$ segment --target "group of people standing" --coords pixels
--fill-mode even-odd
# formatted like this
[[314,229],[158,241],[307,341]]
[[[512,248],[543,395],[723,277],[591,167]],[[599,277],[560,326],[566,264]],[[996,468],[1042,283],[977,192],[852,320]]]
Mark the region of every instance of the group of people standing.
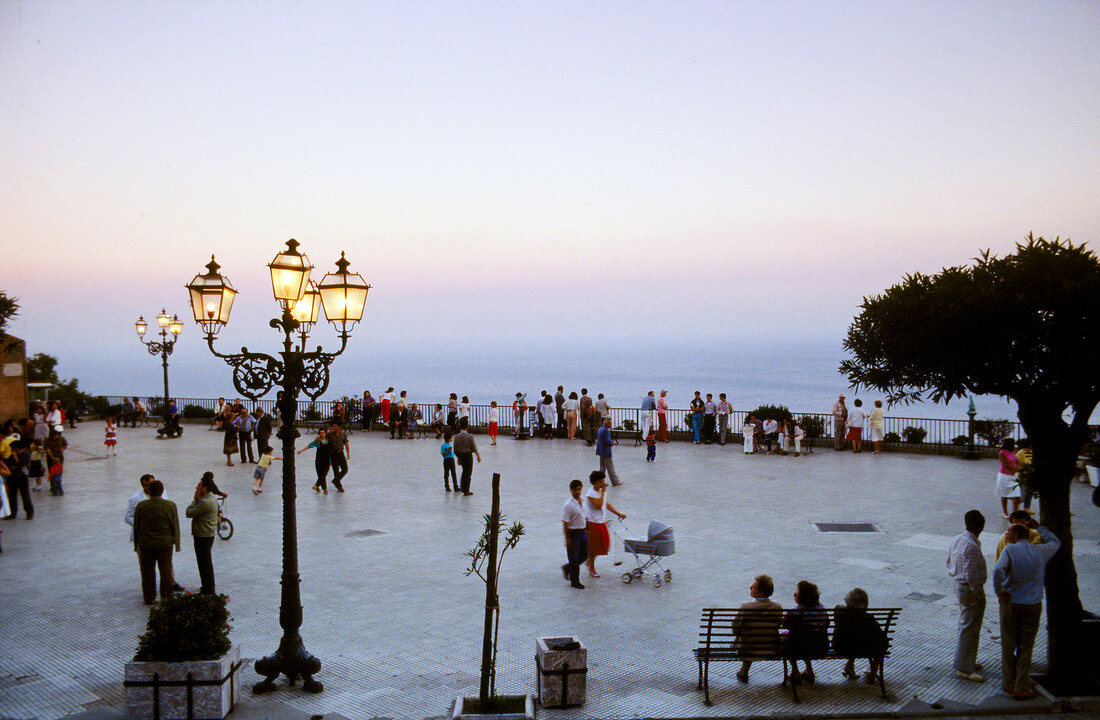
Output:
[[[166,498],[164,484],[151,474],[144,474],[139,481],[141,489],[130,498],[124,519],[132,527],[131,540],[138,558],[143,599],[146,604],[152,604],[157,599],[157,573],[160,579],[160,596],[163,600],[184,589],[175,579],[172,554],[181,550],[181,542],[178,510],[176,504]],[[192,520],[191,529],[202,594],[215,594],[215,582],[212,549],[219,516],[219,498],[228,497],[215,483],[213,473],[208,471],[203,474],[196,486],[192,501],[185,510],[185,516]]]
[[261,457],[270,452],[270,438],[274,430],[273,418],[257,405],[250,412],[238,398],[230,403],[219,397],[219,406],[213,422],[213,428],[223,431],[223,452],[226,456],[226,466],[233,466],[232,456],[239,453],[241,463],[257,463],[253,448],[253,435]]
[[41,406],[32,408],[32,418],[10,419],[5,422],[0,440],[0,476],[4,492],[0,494],[0,519],[14,520],[19,511],[21,501],[26,519],[32,519],[36,513],[31,493],[41,490],[43,477],[48,475],[50,494],[54,496],[65,495],[62,481],[64,462],[64,452],[68,444],[62,433],[63,426],[56,409],[48,413]]
[[[1035,685],[1030,673],[1034,643],[1039,628],[1046,565],[1060,547],[1060,541],[1051,531],[1039,525],[1027,510],[1015,510],[1009,516],[1010,525],[996,547],[992,582],[999,604],[1003,690],[1015,699],[1025,700],[1036,697]],[[984,682],[981,664],[976,660],[986,601],[987,565],[979,537],[985,527],[985,517],[976,509],[964,513],[964,531],[952,539],[947,558],[947,572],[955,582],[959,609],[958,637],[953,664],[957,677],[975,682]]]
[[862,442],[864,435],[864,429],[868,429],[868,436],[873,445],[873,454],[881,453],[881,445],[884,439],[884,431],[885,421],[882,400],[876,400],[872,411],[868,413],[864,410],[862,400],[856,399],[851,410],[847,407],[845,394],[840,394],[832,409],[834,425],[834,450],[838,451],[847,450],[846,443],[850,443],[854,453],[862,453]]

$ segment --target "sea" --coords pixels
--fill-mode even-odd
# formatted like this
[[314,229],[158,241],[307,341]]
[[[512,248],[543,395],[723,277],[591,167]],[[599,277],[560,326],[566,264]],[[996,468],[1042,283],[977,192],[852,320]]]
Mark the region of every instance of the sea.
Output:
[[[567,393],[587,388],[593,397],[603,392],[613,407],[638,407],[648,391],[667,390],[670,408],[687,408],[695,390],[717,396],[724,391],[736,410],[750,410],[764,404],[783,405],[796,413],[829,413],[839,393],[846,393],[849,406],[858,397],[868,406],[885,395],[869,389],[853,389],[837,369],[845,354],[839,342],[770,340],[683,340],[679,341],[619,340],[603,342],[580,340],[375,343],[353,337],[347,350],[330,365],[330,385],[321,400],[360,396],[368,388],[377,398],[387,387],[408,391],[410,402],[427,403],[445,402],[450,393],[469,397],[473,404],[487,404],[491,399],[509,407],[517,391],[536,399],[542,389],[553,393],[560,384]],[[179,398],[236,397],[231,368],[198,343],[170,358],[170,393]],[[78,366],[80,388],[90,394],[160,396],[164,390],[159,356],[128,362],[125,374],[114,364],[88,361]],[[889,407],[887,414],[894,417],[965,419],[969,400],[963,397],[946,404],[927,402]],[[996,396],[974,397],[978,419],[1017,419],[1015,403]]]

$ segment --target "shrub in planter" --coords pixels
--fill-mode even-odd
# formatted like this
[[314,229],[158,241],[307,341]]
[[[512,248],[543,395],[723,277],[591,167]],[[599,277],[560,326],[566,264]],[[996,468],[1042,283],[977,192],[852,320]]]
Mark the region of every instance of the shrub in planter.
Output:
[[798,420],[798,424],[803,430],[807,438],[812,439],[822,437],[824,433],[824,421],[822,417],[814,415],[803,415]]
[[974,420],[974,429],[975,435],[985,441],[989,447],[999,447],[1004,438],[1011,436],[1015,425],[1011,421],[1003,419],[996,419],[992,420]]
[[193,404],[187,404],[183,406],[181,415],[185,418],[196,419],[212,419],[215,415],[215,411],[211,408],[206,408],[202,406]]
[[901,443],[901,437],[897,433],[893,432],[889,432],[885,434],[884,439],[885,443]]
[[151,610],[146,632],[139,637],[139,645],[134,660],[125,665],[125,693],[128,718],[158,718],[166,720],[177,718],[221,719],[231,712],[240,692],[240,649],[229,641],[230,617],[226,605],[228,598],[223,595],[182,594],[156,604]]
[[912,426],[906,426],[902,431],[902,435],[906,443],[917,444],[923,443],[928,431],[923,428]]
[[[772,419],[785,421],[793,419],[790,411],[786,406],[778,405],[762,405],[749,413],[757,418],[766,419]],[[805,426],[802,427],[805,431]]]
[[215,659],[225,654],[231,646],[229,635],[231,617],[227,607],[228,597],[223,594],[216,595],[186,594],[175,594],[169,599],[162,600],[152,607],[145,634],[139,636],[139,646],[134,657],[135,661],[156,661],[173,662]]
[[969,437],[966,435],[959,435],[952,439],[952,444],[956,446],[964,446],[968,445],[969,441]]

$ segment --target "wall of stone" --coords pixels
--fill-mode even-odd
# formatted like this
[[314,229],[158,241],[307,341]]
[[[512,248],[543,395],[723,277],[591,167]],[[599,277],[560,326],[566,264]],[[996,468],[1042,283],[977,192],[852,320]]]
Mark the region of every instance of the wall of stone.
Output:
[[25,344],[21,339],[11,338],[12,342],[9,348],[0,348],[0,421],[5,421],[10,418],[17,418],[26,417],[28,405],[28,397],[26,383],[26,349]]

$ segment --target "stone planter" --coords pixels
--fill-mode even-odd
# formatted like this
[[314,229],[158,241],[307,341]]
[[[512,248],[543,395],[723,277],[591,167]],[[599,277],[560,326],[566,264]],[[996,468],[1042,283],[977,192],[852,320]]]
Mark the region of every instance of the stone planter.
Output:
[[1093,465],[1086,465],[1086,469],[1090,484],[1094,487],[1100,486],[1100,467]]
[[[185,662],[130,662],[125,664],[124,681],[127,715],[132,720],[158,718],[162,720],[221,720],[230,713],[240,696],[240,650],[238,645],[233,645],[227,654],[217,660]],[[190,684],[190,710],[188,703]],[[159,707],[159,713],[155,713],[155,707]]]
[[586,698],[587,650],[575,636],[536,638],[536,666],[538,695],[539,703],[544,707],[561,707],[583,705]]
[[477,703],[478,698],[459,696],[456,700],[451,720],[469,720],[480,719],[507,720],[533,720],[535,716],[533,696],[528,695],[502,695],[495,698],[515,707],[514,711],[491,713],[469,712],[472,703]]

